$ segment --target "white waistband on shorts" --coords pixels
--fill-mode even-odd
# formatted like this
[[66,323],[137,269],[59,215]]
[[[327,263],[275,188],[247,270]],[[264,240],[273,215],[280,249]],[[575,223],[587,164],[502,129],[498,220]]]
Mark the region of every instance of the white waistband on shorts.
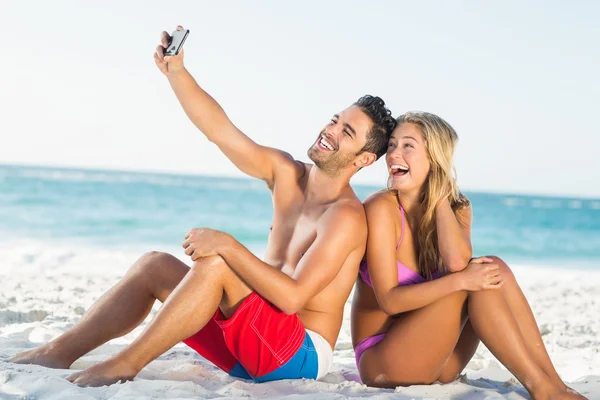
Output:
[[332,349],[329,343],[319,334],[315,332],[308,329],[305,329],[307,333],[312,341],[314,346],[317,353],[318,361],[318,369],[317,380],[323,377],[332,370],[333,353]]

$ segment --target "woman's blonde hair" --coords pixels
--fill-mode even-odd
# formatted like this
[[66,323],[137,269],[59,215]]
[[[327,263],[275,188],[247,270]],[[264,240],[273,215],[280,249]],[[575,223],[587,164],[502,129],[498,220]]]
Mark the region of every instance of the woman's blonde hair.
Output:
[[[431,166],[426,180],[422,188],[420,196],[420,202],[423,213],[423,217],[420,223],[417,241],[418,265],[419,272],[424,278],[430,280],[435,273],[444,274],[445,272],[438,246],[436,220],[436,207],[443,198],[447,197],[454,212],[469,206],[471,202],[459,191],[456,181],[456,172],[453,160],[454,149],[459,137],[454,129],[444,120],[436,115],[427,112],[413,111],[401,115],[397,120],[399,126],[404,123],[412,123],[419,127],[425,142],[426,149]],[[459,224],[463,222],[459,219]]]

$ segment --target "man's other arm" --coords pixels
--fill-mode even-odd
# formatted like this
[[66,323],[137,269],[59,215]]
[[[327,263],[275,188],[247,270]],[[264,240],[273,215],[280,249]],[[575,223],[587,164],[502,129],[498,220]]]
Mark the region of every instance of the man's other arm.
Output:
[[233,238],[225,242],[218,252],[228,264],[241,278],[249,287],[287,314],[295,313],[333,281],[352,252],[363,248],[366,240],[366,227],[364,214],[352,206],[346,205],[338,205],[325,212],[318,223],[316,239],[298,263],[293,278],[260,260],[247,249]]

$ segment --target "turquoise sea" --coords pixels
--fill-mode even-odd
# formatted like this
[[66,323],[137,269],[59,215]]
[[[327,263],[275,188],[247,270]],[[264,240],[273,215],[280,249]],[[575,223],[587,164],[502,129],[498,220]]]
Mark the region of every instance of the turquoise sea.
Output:
[[[272,212],[270,194],[262,181],[248,179],[128,172],[0,165],[0,241],[18,246],[22,243],[37,243],[47,247],[58,244],[75,248],[82,246],[110,251],[123,250],[177,249],[187,231],[194,227],[209,227],[226,231],[255,251],[265,248]],[[476,255],[493,254],[518,264],[600,269],[600,199],[585,199],[467,192],[474,209],[473,244]],[[363,199],[381,187],[353,185],[359,196]]]

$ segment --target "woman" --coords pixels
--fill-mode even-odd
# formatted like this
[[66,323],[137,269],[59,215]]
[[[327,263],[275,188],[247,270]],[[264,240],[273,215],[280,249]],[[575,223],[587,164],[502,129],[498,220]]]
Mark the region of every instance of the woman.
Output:
[[468,199],[459,192],[453,174],[453,151],[458,138],[453,128],[441,118],[425,112],[410,112],[401,116],[390,140],[386,158],[389,174],[389,190],[376,193],[365,201],[369,231],[366,259],[362,262],[352,306],[352,333],[358,367],[362,380],[368,385],[381,387],[453,381],[468,363],[481,340],[490,350],[519,380],[534,398],[582,398],[563,383],[553,366],[545,348],[532,312],[509,267],[497,257],[483,257],[471,260],[471,208]]

